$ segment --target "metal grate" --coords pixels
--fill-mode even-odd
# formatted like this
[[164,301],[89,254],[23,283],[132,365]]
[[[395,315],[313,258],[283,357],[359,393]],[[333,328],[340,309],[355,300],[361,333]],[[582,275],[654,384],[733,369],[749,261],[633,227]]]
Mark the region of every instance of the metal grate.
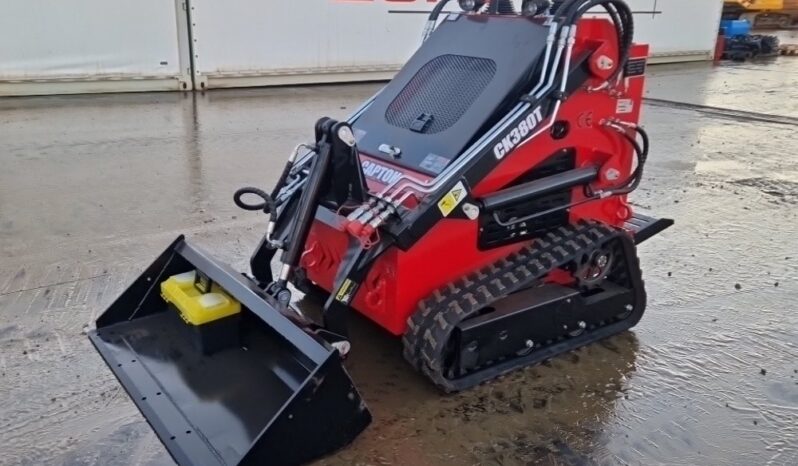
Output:
[[424,65],[390,104],[386,111],[385,118],[392,125],[409,130],[414,123],[425,115],[432,117],[431,122],[423,127],[423,133],[432,134],[446,130],[458,121],[482,92],[495,75],[496,63],[489,59],[450,54],[437,57]]

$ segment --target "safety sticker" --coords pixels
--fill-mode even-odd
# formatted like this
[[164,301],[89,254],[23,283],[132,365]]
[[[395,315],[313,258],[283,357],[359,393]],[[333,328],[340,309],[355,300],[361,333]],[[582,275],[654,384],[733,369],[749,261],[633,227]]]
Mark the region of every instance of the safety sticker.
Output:
[[631,99],[618,99],[616,109],[616,114],[628,114],[633,112],[634,108],[634,101]]
[[444,217],[448,217],[451,213],[462,201],[466,196],[467,192],[463,182],[459,181],[437,204]]
[[357,288],[357,284],[351,280],[347,278],[343,283],[336,294],[336,300],[344,304],[349,304],[353,297]]

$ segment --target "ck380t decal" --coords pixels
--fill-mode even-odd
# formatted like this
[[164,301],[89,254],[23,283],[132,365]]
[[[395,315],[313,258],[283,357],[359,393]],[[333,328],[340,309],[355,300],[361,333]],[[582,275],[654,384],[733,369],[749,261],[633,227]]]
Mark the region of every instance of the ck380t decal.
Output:
[[500,160],[517,146],[525,140],[540,123],[543,119],[542,110],[540,106],[535,109],[523,120],[514,128],[498,143],[494,147],[493,152],[496,158]]

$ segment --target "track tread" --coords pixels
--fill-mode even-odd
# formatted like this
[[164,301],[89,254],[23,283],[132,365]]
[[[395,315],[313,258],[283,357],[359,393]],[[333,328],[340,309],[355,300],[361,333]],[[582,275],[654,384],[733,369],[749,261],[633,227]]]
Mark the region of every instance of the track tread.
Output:
[[[458,391],[485,381],[459,383],[456,379],[447,378],[443,368],[446,348],[451,333],[458,324],[493,302],[516,291],[532,286],[549,272],[576,260],[583,251],[598,247],[625,234],[622,230],[597,222],[580,221],[576,224],[557,228],[517,251],[491,265],[457,280],[443,287],[421,302],[417,311],[408,318],[408,330],[403,337],[404,357],[411,365],[424,374],[437,386],[447,392]],[[628,259],[639,277],[639,263],[634,255]]]

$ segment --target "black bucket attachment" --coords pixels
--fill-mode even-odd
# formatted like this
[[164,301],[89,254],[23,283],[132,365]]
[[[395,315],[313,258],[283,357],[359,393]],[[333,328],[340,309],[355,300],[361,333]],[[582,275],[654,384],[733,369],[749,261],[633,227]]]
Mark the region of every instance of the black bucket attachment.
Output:
[[[343,366],[338,352],[325,342],[311,335],[278,311],[272,300],[249,279],[190,245],[181,236],[123,293],[97,321],[97,329],[89,334],[89,338],[157,434],[176,462],[182,465],[275,465],[303,463],[332,452],[348,444],[370,423],[371,416]],[[161,297],[159,284],[171,276],[197,270],[242,305],[234,325],[238,334],[231,339],[229,328],[218,337],[227,340],[204,352],[196,328],[190,325]],[[206,343],[215,338],[212,333],[203,336]]]

